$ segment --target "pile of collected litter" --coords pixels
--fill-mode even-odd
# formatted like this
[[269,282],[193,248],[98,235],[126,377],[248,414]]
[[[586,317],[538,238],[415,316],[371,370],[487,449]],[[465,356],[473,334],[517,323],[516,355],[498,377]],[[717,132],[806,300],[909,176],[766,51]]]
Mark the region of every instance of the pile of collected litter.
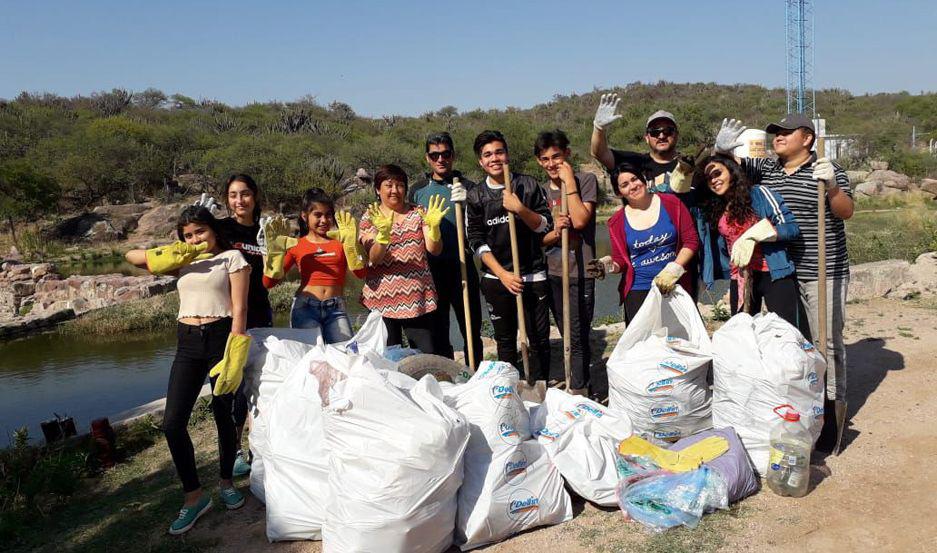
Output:
[[625,517],[658,531],[677,526],[695,527],[704,514],[756,493],[761,473],[777,492],[802,496],[810,450],[822,424],[824,362],[795,328],[773,315],[737,315],[710,339],[689,296],[680,288],[664,297],[655,288],[609,358],[610,407],[551,388],[539,404],[522,401],[520,374],[510,364],[486,361],[473,376],[449,360],[384,346],[387,335],[379,315],[373,313],[351,342],[325,345],[315,330],[256,329],[245,376],[251,407],[252,493],[266,503],[268,540],[323,540],[324,551],[439,552],[455,544],[464,551],[495,542],[531,528],[562,523],[573,518],[570,491],[600,506],[619,506]]

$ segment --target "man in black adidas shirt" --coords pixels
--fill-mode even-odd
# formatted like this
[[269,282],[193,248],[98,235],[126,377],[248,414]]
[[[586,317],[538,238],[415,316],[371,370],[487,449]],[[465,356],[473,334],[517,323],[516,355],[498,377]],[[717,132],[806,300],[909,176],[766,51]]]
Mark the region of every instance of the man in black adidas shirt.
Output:
[[[844,170],[825,158],[818,159],[812,150],[816,134],[814,125],[810,118],[801,114],[788,114],[782,120],[767,127],[765,132],[775,135],[771,143],[778,158],[744,158],[739,161],[753,183],[764,185],[779,193],[793,214],[801,231],[800,236],[789,243],[788,254],[795,266],[802,302],[807,313],[813,338],[818,337],[818,228],[817,179],[827,182],[825,223],[826,235],[827,316],[827,364],[825,418],[824,427],[816,446],[820,451],[833,451],[837,440],[837,427],[844,425],[846,409],[846,355],[843,334],[849,277],[849,264],[844,221],[852,216],[854,207],[849,180]],[[745,128],[735,121],[724,122],[716,138],[716,151],[729,153]]]
[[[513,193],[506,190],[504,167],[509,161],[507,141],[498,131],[482,131],[473,144],[480,165],[488,177],[468,192],[466,203],[469,246],[481,261],[483,272],[480,287],[488,304],[490,318],[494,328],[499,360],[511,363],[523,373],[523,367],[519,366],[516,342],[518,329],[516,295],[522,295],[530,350],[532,357],[530,380],[547,380],[550,365],[549,324],[550,289],[542,246],[543,235],[551,229],[552,218],[545,196],[537,181],[529,175],[511,173]],[[514,276],[508,220],[508,211],[515,214],[520,277]]]

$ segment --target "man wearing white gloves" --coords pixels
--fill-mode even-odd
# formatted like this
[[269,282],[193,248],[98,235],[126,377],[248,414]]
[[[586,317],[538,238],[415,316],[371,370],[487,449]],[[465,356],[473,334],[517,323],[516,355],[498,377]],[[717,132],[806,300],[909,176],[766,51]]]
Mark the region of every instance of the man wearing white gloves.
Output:
[[[429,255],[429,265],[438,296],[436,314],[438,318],[434,331],[449,337],[450,319],[450,305],[454,313],[465,345],[465,361],[468,365],[467,342],[462,290],[455,209],[449,209],[442,221],[440,227],[443,243],[442,252],[438,255]],[[430,168],[425,179],[410,188],[408,201],[427,207],[431,197],[436,194],[451,202],[465,202],[467,190],[475,186],[473,182],[463,177],[461,173],[453,169],[455,154],[453,141],[448,132],[430,133],[425,142],[425,159]],[[476,366],[482,359],[482,346],[480,333],[481,311],[478,275],[471,252],[468,252],[466,265],[472,326],[471,330]],[[437,354],[453,358],[451,343],[446,351],[436,351]]]
[[[818,229],[817,180],[826,183],[826,203],[825,226],[826,230],[827,322],[827,358],[828,362],[824,429],[816,445],[819,451],[833,451],[837,444],[837,429],[844,427],[846,411],[846,355],[843,337],[845,309],[849,279],[849,266],[844,221],[852,216],[854,207],[850,185],[845,171],[825,158],[818,158],[811,152],[817,135],[812,120],[803,114],[788,114],[779,122],[768,125],[765,132],[775,135],[772,144],[778,159],[746,158],[739,160],[753,182],[764,185],[779,193],[793,214],[801,230],[800,237],[790,242],[788,253],[796,268],[801,299],[807,312],[813,337],[819,336],[817,319],[818,297]],[[716,151],[729,154],[739,143],[739,137],[745,128],[739,121],[724,120],[716,140]]]
[[677,194],[685,204],[688,204],[692,173],[692,164],[681,160],[677,148],[679,136],[675,117],[669,112],[660,109],[647,118],[644,138],[649,148],[649,153],[644,153],[611,149],[607,142],[607,129],[622,116],[616,113],[621,100],[616,93],[602,94],[594,119],[591,143],[591,155],[611,172],[620,164],[627,163],[641,168],[651,190],[655,192],[667,192]]

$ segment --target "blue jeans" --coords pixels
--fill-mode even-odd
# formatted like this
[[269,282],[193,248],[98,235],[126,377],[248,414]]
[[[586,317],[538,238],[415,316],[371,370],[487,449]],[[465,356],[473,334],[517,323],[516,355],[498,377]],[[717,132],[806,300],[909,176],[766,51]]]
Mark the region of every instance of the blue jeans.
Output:
[[320,300],[310,295],[296,295],[294,299],[291,310],[291,328],[310,328],[319,327],[322,332],[323,338],[326,343],[333,343],[350,340],[353,336],[350,321],[346,313],[345,300],[341,297],[335,297],[325,300]]

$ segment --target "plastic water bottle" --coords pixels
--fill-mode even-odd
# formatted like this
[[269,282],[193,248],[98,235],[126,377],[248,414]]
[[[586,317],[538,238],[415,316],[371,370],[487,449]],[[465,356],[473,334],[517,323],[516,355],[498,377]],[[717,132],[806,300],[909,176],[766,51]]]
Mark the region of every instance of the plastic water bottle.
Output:
[[[780,496],[802,497],[807,494],[810,472],[809,465],[812,447],[812,438],[808,431],[800,424],[800,415],[791,405],[781,405],[773,410],[782,418],[771,430],[767,482],[770,489]],[[783,408],[788,408],[783,415],[777,411]]]

